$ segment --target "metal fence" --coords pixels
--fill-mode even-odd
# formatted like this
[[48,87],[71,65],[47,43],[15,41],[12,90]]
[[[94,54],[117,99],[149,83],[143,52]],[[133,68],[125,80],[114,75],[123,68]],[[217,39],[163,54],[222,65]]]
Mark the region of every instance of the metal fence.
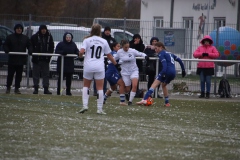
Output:
[[[199,77],[196,73],[196,68],[186,69],[187,76],[184,78],[181,77],[181,72],[180,65],[176,62],[176,68],[177,74],[176,79],[172,81],[168,87],[169,90],[173,92],[177,92],[196,93],[200,92],[200,82]],[[232,73],[234,72],[232,67],[224,67],[223,72],[216,72],[212,79],[211,94],[217,94],[218,88],[219,83],[222,78],[226,78],[229,80],[233,94],[240,94],[240,67],[238,71],[239,71],[238,76],[236,76]],[[240,61],[232,60],[209,60],[189,59],[182,59],[186,67],[191,63],[195,64],[199,61],[213,61],[216,65],[219,63],[229,63],[240,64]],[[21,84],[22,87],[33,87],[33,81],[31,76],[28,71],[32,69],[27,65],[26,66],[23,73],[23,78]],[[82,69],[74,72],[72,85],[72,89],[82,89],[83,85],[83,79],[78,77],[83,75]],[[0,68],[0,86],[5,86],[7,77],[7,63]],[[140,74],[140,82],[139,89],[147,89],[147,76],[145,72]],[[57,88],[57,83],[58,75],[50,78],[50,88]],[[61,77],[61,85],[64,91],[65,87],[66,89],[63,77]],[[28,53],[22,53],[10,52],[10,54],[18,54],[25,55]],[[158,66],[158,58],[150,58],[150,60],[156,61]],[[33,55],[41,55],[41,53],[33,53]],[[66,55],[69,56],[74,57],[77,55]],[[54,54],[56,56],[61,56],[60,54]],[[52,56],[53,54],[47,54],[48,56]],[[138,57],[136,59],[142,59],[144,58]],[[0,52],[0,54],[5,54],[4,52]],[[63,72],[63,66],[61,66],[62,70]],[[156,71],[157,76],[158,71]],[[91,86],[91,91],[93,88]],[[109,88],[109,83],[108,86]]]

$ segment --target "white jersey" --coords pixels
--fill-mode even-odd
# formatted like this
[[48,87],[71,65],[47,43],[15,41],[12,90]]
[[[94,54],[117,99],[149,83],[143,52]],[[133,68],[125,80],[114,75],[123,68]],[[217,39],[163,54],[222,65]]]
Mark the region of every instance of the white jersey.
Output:
[[111,50],[106,40],[98,36],[94,36],[84,39],[83,44],[81,48],[85,49],[84,66],[84,70],[87,72],[100,72],[105,70],[104,58],[104,54],[108,54],[111,53]]
[[133,73],[131,72],[137,71],[139,70],[136,63],[136,58],[134,57],[145,57],[146,55],[145,53],[137,51],[137,50],[131,48],[130,47],[126,53],[123,49],[119,49],[117,53],[117,54],[114,55],[115,60],[119,60],[119,64],[121,64],[121,74],[124,75],[130,75]]

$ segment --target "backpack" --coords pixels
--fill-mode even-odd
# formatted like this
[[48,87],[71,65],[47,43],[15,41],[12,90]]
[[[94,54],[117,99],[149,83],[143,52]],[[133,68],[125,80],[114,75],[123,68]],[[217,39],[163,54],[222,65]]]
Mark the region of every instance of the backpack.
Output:
[[223,78],[220,82],[219,85],[218,93],[222,99],[223,98],[226,97],[227,98],[231,98],[231,90],[230,85],[228,81],[228,80]]

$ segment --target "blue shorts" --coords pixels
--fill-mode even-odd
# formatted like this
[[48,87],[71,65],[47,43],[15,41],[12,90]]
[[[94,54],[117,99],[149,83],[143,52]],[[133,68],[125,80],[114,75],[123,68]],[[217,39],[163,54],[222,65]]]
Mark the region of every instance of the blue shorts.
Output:
[[117,73],[107,73],[106,71],[105,77],[109,83],[110,85],[111,86],[116,85],[119,79],[121,79],[121,76]]
[[162,77],[162,76],[160,73],[156,78],[156,79],[163,83],[169,84],[173,79],[174,81],[174,79],[176,75],[177,74],[169,72],[164,76],[166,77]]

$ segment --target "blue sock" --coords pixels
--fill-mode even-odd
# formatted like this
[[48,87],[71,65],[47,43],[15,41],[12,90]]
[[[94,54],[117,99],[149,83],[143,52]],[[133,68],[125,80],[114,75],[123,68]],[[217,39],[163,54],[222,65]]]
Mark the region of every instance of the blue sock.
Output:
[[153,87],[152,89],[151,87],[146,94],[145,93],[144,100],[146,100],[151,96],[154,91]]
[[169,96],[165,97],[165,104],[169,103],[169,98],[167,97]]

